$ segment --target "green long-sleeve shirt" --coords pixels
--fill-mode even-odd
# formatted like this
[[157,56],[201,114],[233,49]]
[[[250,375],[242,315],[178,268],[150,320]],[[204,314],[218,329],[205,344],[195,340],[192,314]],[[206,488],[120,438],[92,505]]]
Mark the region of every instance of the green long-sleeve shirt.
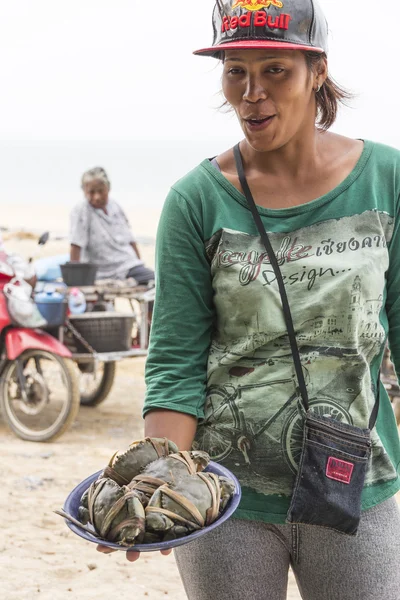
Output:
[[[284,524],[299,460],[303,426],[298,407],[297,382],[275,276],[244,197],[207,159],[172,187],[164,207],[157,237],[157,288],[149,354],[146,369],[147,394],[143,413],[157,407],[190,414],[200,419],[195,444],[237,474],[244,493],[237,517]],[[375,401],[379,367],[387,334],[396,370],[400,374],[400,234],[399,229],[400,151],[366,141],[363,153],[350,175],[331,192],[305,204],[285,209],[258,208],[284,275],[310,400],[315,412],[366,428]],[[400,463],[399,435],[387,393],[382,386],[378,423],[372,434],[372,453],[362,499],[364,510],[395,494],[400,488],[397,470]]]

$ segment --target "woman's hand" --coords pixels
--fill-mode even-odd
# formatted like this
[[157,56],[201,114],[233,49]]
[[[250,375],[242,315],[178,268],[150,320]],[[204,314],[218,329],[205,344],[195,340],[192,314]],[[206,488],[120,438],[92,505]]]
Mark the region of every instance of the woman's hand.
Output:
[[[197,424],[197,419],[193,416],[165,409],[153,409],[145,416],[145,437],[165,437],[176,443],[180,450],[190,450],[195,435]],[[140,552],[132,551],[126,551],[126,559],[131,562],[137,561],[140,557]],[[96,550],[104,554],[109,554],[117,551],[106,546],[98,545]],[[172,550],[164,550],[160,553],[165,556],[171,554]]]
[[[141,553],[140,552],[132,551],[127,551],[126,553],[126,557],[128,561],[133,562],[137,561],[140,557]],[[106,546],[97,545],[97,551],[104,554],[109,554],[118,551],[113,549]],[[172,550],[170,549],[171,550],[166,550],[160,551],[162,555],[166,556],[170,554],[171,554]]]

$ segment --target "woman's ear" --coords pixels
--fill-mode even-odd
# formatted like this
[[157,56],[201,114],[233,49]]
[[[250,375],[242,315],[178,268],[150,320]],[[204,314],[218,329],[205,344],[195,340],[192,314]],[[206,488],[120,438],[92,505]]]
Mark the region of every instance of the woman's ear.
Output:
[[315,85],[318,86],[322,87],[322,86],[325,82],[328,76],[328,69],[327,58],[324,54],[320,59],[317,64],[315,70]]

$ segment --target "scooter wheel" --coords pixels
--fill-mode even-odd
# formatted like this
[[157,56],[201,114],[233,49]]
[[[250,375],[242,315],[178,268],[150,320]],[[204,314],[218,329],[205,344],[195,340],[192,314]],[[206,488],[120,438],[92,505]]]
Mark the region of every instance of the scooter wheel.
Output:
[[1,374],[0,387],[0,408],[3,418],[14,433],[19,437],[27,441],[43,442],[54,440],[61,435],[71,426],[77,415],[80,403],[78,382],[72,361],[43,350],[28,350],[19,356],[16,360],[7,362]]
[[84,406],[93,407],[98,405],[107,398],[111,390],[114,381],[116,370],[116,362],[101,362],[91,370],[86,370],[80,365],[78,365],[79,369],[80,404]]

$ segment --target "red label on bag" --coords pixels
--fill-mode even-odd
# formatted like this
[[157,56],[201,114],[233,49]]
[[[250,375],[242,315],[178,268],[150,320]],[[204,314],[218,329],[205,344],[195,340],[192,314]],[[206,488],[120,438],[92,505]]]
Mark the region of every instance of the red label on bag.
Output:
[[334,457],[329,457],[326,470],[326,476],[331,479],[339,481],[346,484],[350,484],[351,479],[354,467],[354,464],[349,462],[338,459]]

